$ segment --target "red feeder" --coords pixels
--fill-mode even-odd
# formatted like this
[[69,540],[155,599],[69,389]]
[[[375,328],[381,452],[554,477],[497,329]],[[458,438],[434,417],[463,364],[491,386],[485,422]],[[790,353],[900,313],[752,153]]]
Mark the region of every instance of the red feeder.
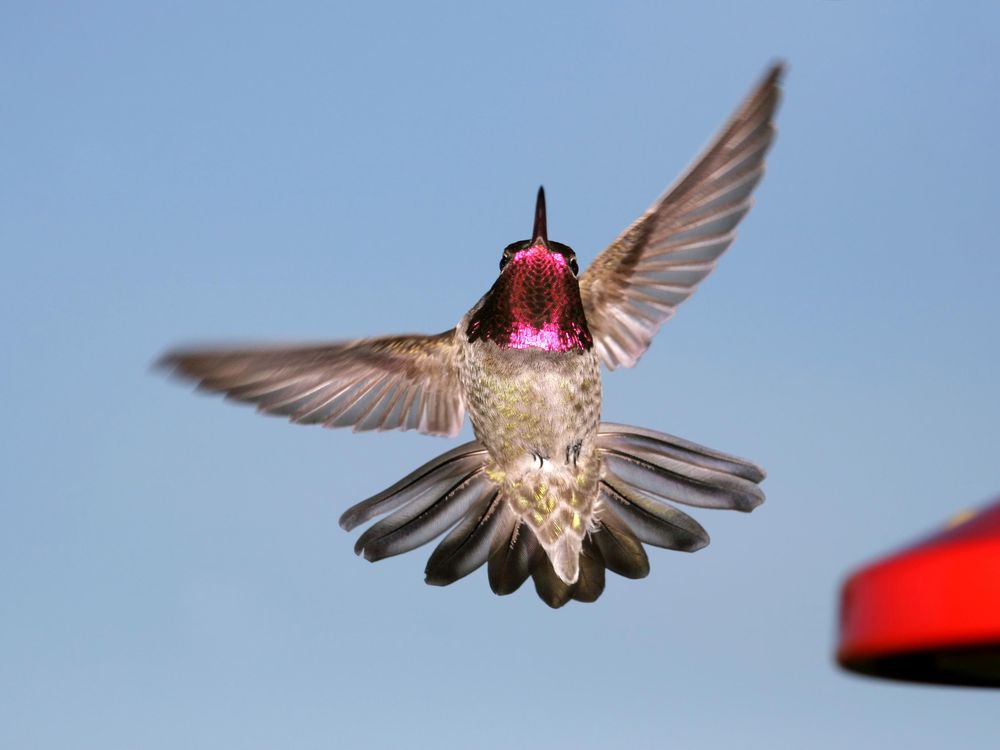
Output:
[[868,675],[901,680],[941,684],[1000,687],[1000,502],[978,512],[959,515],[946,529],[906,549],[855,572],[844,584],[841,601],[840,639],[836,660],[846,669]]

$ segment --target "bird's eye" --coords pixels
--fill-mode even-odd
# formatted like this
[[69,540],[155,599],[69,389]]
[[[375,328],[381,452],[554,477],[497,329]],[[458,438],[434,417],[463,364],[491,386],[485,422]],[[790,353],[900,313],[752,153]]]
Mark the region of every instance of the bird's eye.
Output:
[[578,265],[575,252],[567,245],[558,242],[550,241],[549,245],[552,250],[561,254],[575,276],[578,275]]
[[520,241],[518,242],[512,243],[506,247],[501,258],[499,265],[501,271],[513,257],[515,253],[531,244],[530,241]]
[[511,259],[512,255],[510,248],[507,248],[504,252],[500,260],[499,265],[501,272]]

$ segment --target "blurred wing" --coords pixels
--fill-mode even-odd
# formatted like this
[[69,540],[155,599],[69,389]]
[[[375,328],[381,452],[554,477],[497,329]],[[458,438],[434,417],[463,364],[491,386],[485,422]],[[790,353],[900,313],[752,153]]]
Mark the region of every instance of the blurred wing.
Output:
[[713,270],[719,257],[734,239],[736,226],[750,208],[752,191],[764,173],[764,157],[776,133],[772,121],[779,98],[780,65],[775,65],[736,111],[718,135],[671,188],[592,262],[579,281],[587,321],[601,359],[609,369],[633,366],[650,343],[657,330],[694,291],[698,283]]
[[289,417],[293,422],[334,427],[351,426],[356,430],[415,429],[426,434],[454,436],[460,430],[464,414],[464,403],[455,356],[457,351],[454,330],[432,336],[412,335],[384,337],[321,345],[172,351],[159,362],[179,375],[197,381],[200,388],[225,393],[228,398],[257,404],[258,411]]

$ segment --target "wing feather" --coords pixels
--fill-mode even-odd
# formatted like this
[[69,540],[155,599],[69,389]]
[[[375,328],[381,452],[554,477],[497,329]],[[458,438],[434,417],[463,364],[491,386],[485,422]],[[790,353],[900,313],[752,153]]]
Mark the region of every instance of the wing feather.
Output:
[[223,393],[230,399],[256,404],[259,412],[287,416],[292,422],[333,427],[352,426],[356,430],[416,429],[427,434],[454,436],[459,432],[464,415],[464,402],[457,365],[455,334],[453,330],[435,335],[401,335],[317,345],[178,350],[167,353],[159,362],[180,376],[196,381],[201,389]]
[[752,192],[763,176],[765,155],[774,138],[773,118],[779,99],[782,65],[774,65],[682,177],[595,259],[580,277],[580,290],[586,317],[600,358],[608,368],[633,366],[647,348],[658,329],[714,268],[719,257],[734,239],[736,227],[752,206]]

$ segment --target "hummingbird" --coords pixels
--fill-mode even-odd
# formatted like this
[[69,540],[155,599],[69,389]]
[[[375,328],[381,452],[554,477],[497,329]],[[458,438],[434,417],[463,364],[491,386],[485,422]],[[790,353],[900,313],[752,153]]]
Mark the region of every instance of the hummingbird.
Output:
[[468,412],[475,438],[437,457],[386,489],[346,510],[339,523],[347,531],[382,516],[358,538],[354,551],[371,561],[405,553],[444,535],[429,558],[424,575],[430,585],[449,585],[487,564],[489,585],[497,595],[512,594],[531,576],[540,599],[555,609],[571,600],[594,602],[604,590],[606,569],[632,580],[647,576],[650,568],[644,545],[691,552],[709,544],[706,529],[674,504],[749,512],[762,503],[764,471],[754,463],[661,432],[601,421],[602,387],[600,364],[611,370],[635,365],[660,327],[711,272],[749,209],[774,135],[782,66],[770,68],[686,172],[580,274],[574,250],[549,238],[544,188],[538,191],[531,236],[503,249],[497,281],[454,327],[436,335],[395,335],[331,343],[170,351],[159,363],[204,388],[298,423],[368,430],[415,430],[429,435],[456,436]]

